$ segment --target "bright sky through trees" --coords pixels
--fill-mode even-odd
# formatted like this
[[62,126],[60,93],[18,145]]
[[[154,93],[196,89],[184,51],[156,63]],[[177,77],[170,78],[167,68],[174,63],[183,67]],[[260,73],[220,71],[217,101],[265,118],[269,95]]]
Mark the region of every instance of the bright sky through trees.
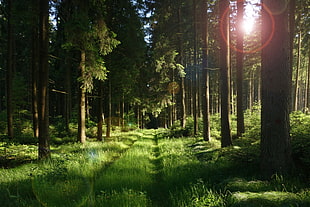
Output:
[[245,5],[244,17],[243,26],[242,26],[244,31],[246,35],[249,35],[253,30],[256,23],[256,20],[259,16],[260,4],[260,0],[251,0],[253,1],[248,1]]

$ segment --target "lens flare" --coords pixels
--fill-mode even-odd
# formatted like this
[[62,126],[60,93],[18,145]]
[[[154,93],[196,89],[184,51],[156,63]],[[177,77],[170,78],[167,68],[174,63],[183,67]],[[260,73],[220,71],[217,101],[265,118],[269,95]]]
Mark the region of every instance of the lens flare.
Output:
[[[224,31],[225,31],[224,24],[223,24],[226,18],[227,20],[227,15],[229,15],[230,8],[228,6],[225,10],[220,20],[220,29],[221,35],[223,39],[229,46],[231,48],[238,52],[245,53],[254,53],[259,51],[266,47],[270,42],[272,39],[274,35],[275,25],[273,14],[267,5],[266,5],[262,3],[261,5],[261,9],[262,8],[266,11],[270,18],[271,31],[270,32],[268,38],[266,38],[266,41],[260,44],[256,47],[246,50],[238,48],[234,45],[229,42],[228,41]],[[253,25],[254,27],[254,24]]]

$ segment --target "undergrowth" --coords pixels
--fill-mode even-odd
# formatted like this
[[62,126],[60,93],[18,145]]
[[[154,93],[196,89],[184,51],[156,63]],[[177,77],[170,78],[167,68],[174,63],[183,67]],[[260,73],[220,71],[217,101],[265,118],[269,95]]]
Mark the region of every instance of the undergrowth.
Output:
[[0,142],[0,194],[1,206],[73,206],[150,206],[159,207],[216,206],[220,207],[227,206],[268,206],[272,207],[281,206],[310,206],[309,168],[310,164],[309,159],[310,145],[309,147],[310,121],[309,115],[296,112],[291,115],[292,154],[295,162],[296,169],[291,176],[274,175],[268,180],[262,179],[259,172],[259,164],[260,142],[259,137],[260,109],[245,112],[246,122],[246,132],[242,137],[233,140],[233,146],[226,148],[221,148],[218,115],[210,118],[216,122],[211,125],[211,141],[206,142],[199,136],[192,137],[192,124],[190,120],[187,128],[181,130],[177,123],[169,130],[162,129],[154,130],[142,130],[123,133],[114,132],[112,138],[99,143],[90,138],[85,145],[71,142],[72,137],[66,135],[52,145],[52,160],[45,162],[37,162],[37,146],[33,144],[19,140],[9,140],[2,136]]

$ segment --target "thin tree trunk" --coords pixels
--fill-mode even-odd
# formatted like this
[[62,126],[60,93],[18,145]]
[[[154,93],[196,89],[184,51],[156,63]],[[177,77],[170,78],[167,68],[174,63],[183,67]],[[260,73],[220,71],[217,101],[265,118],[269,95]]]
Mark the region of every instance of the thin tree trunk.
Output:
[[256,75],[257,79],[257,99],[258,103],[261,103],[261,77],[260,72],[257,68],[256,71],[256,73],[257,77]]
[[[223,32],[219,32],[220,36],[224,35],[220,40],[220,59],[221,81],[221,146],[226,147],[232,145],[232,140],[230,128],[230,73],[229,62],[230,58],[229,45],[229,27],[228,20],[229,16],[228,14],[224,14],[230,3],[226,0],[220,0],[219,7],[220,9],[221,25]],[[227,41],[223,40],[224,37]]]
[[237,48],[238,48],[236,60],[237,68],[237,137],[241,137],[244,132],[245,132],[244,123],[243,102],[243,56],[244,58],[243,50],[244,34],[241,26],[243,21],[244,5],[244,0],[240,0],[242,1],[237,1],[237,23],[238,27],[237,36]]
[[7,50],[8,54],[7,55],[7,66],[6,81],[7,87],[6,85],[7,92],[6,90],[7,102],[7,120],[8,136],[9,138],[13,138],[14,134],[13,125],[13,117],[12,98],[12,89],[13,69],[13,41],[12,22],[12,0],[8,0],[8,19],[7,28],[8,26]]
[[[181,105],[180,115],[181,127],[183,127],[183,129],[186,125],[186,97],[185,92],[186,94],[185,87],[185,82],[184,77],[181,77],[180,91]],[[182,35],[179,35],[178,41],[179,47],[179,63],[182,65],[184,65],[184,55],[183,46]],[[182,34],[181,15],[182,16],[181,12],[181,8],[179,8],[178,11],[178,30],[179,34]]]
[[[293,79],[292,74],[293,74],[293,70],[294,54],[294,48],[295,30],[296,25],[295,20],[295,14],[296,0],[290,0],[289,7],[289,25],[290,43],[290,77],[291,75],[290,80],[292,80]],[[294,109],[294,105],[293,101],[290,101],[290,112]],[[294,95],[293,93],[292,96]]]
[[209,92],[209,80],[208,59],[208,15],[206,11],[208,10],[208,4],[209,3],[205,2],[203,8],[202,6],[203,12],[202,19],[203,24],[202,25],[203,31],[202,29],[203,41],[203,57],[202,55],[203,61],[202,82],[203,85],[202,90],[202,102],[203,122],[203,137],[205,141],[209,141],[210,139],[210,113]]
[[98,115],[97,113],[98,117],[97,130],[97,139],[98,141],[102,141],[104,139],[102,138],[103,132],[103,119],[104,121],[103,114],[103,85],[102,81],[99,81],[99,90],[98,107]]
[[[289,22],[287,9],[280,14],[272,15],[263,8],[262,15],[262,29],[262,42],[264,43],[269,37],[271,33],[273,33],[273,37],[269,44],[262,50],[262,103],[261,126],[261,169],[264,176],[269,178],[276,173],[284,173],[289,171],[292,166],[291,151],[289,127],[290,98],[291,94],[291,86],[290,51],[290,36],[288,32],[282,32],[284,31],[288,31],[289,27],[288,22]],[[269,1],[263,1],[264,4],[272,10],[283,6],[278,3],[271,5]]]
[[112,122],[111,124],[112,120],[112,101],[111,86],[111,80],[109,80],[109,86],[107,87],[109,87],[108,91],[109,89],[108,96],[108,117],[105,119],[107,120],[106,123],[106,137],[109,138],[111,137],[111,128]]
[[71,101],[72,97],[71,88],[71,64],[68,63],[69,59],[70,58],[66,58],[66,70],[65,87],[65,91],[67,92],[65,96],[65,127],[68,134],[70,132],[69,125],[71,114]]
[[38,77],[39,63],[38,56],[39,58],[38,49],[39,51],[38,44],[38,31],[36,21],[35,21],[33,26],[32,43],[32,111],[33,123],[33,127],[34,137],[38,138],[39,134],[39,130],[38,113]]
[[184,77],[181,77],[181,126],[184,128],[186,125],[186,99],[185,82]]
[[[85,143],[86,141],[86,124],[85,126],[86,118],[86,90],[82,83],[79,89],[79,105],[78,124],[78,141],[82,143]],[[84,50],[83,49],[80,53],[80,66],[79,64],[80,73],[81,77],[83,77],[85,72],[85,68],[86,54]]]
[[306,92],[305,101],[306,112],[309,113],[310,105],[310,53],[309,51],[308,58],[308,68],[307,75],[308,73],[307,78],[307,83],[306,90],[307,88]]
[[124,94],[122,95],[121,108],[121,117],[120,115],[121,121],[121,128],[124,129],[125,125],[125,101]]
[[252,71],[250,71],[249,74],[249,87],[248,91],[249,89],[249,94],[248,100],[249,102],[248,107],[251,111],[253,107],[253,91],[254,85],[253,81],[254,81],[252,77],[253,75]]
[[300,30],[299,32],[298,37],[298,41],[297,58],[296,70],[295,79],[294,96],[294,106],[293,111],[297,111],[298,109],[298,99],[299,83],[299,75],[301,59],[301,34],[302,34]]
[[193,4],[194,26],[194,65],[193,91],[193,110],[194,128],[194,135],[197,135],[198,131],[198,89],[197,85],[198,81],[197,60],[197,26],[196,7],[196,0],[193,0]]
[[137,119],[137,128],[140,128],[140,106],[138,103],[137,107],[137,111],[136,115]]
[[40,52],[39,67],[39,71],[38,94],[38,106],[39,128],[39,146],[38,153],[39,159],[43,159],[50,158],[49,129],[49,103],[48,105],[49,97],[48,87],[49,71],[48,59],[49,35],[49,0],[41,0],[39,6],[40,4],[39,25],[39,43]]

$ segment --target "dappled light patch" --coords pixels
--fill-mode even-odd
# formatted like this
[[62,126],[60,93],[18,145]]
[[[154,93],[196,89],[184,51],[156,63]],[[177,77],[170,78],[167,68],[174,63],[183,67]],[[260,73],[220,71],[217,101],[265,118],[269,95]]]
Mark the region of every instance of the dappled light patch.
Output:
[[223,183],[225,183],[227,190],[234,192],[242,191],[260,192],[270,190],[270,187],[268,182],[267,181],[255,180],[247,180],[243,178],[236,178],[238,177],[230,179],[224,181]]
[[114,190],[110,192],[102,191],[100,193],[96,198],[96,205],[101,206],[132,206],[139,207],[150,206],[151,202],[149,198],[147,196],[146,192],[133,190],[134,189],[128,189],[124,188],[123,190],[117,191]]
[[0,168],[13,168],[23,164],[29,163],[37,160],[37,146],[31,145],[20,145],[10,142],[0,142]]
[[268,192],[237,192],[232,194],[232,199],[234,200],[234,204],[232,206],[248,207],[261,206],[299,206],[299,203],[301,203],[299,196],[293,193],[286,192],[270,191]]

